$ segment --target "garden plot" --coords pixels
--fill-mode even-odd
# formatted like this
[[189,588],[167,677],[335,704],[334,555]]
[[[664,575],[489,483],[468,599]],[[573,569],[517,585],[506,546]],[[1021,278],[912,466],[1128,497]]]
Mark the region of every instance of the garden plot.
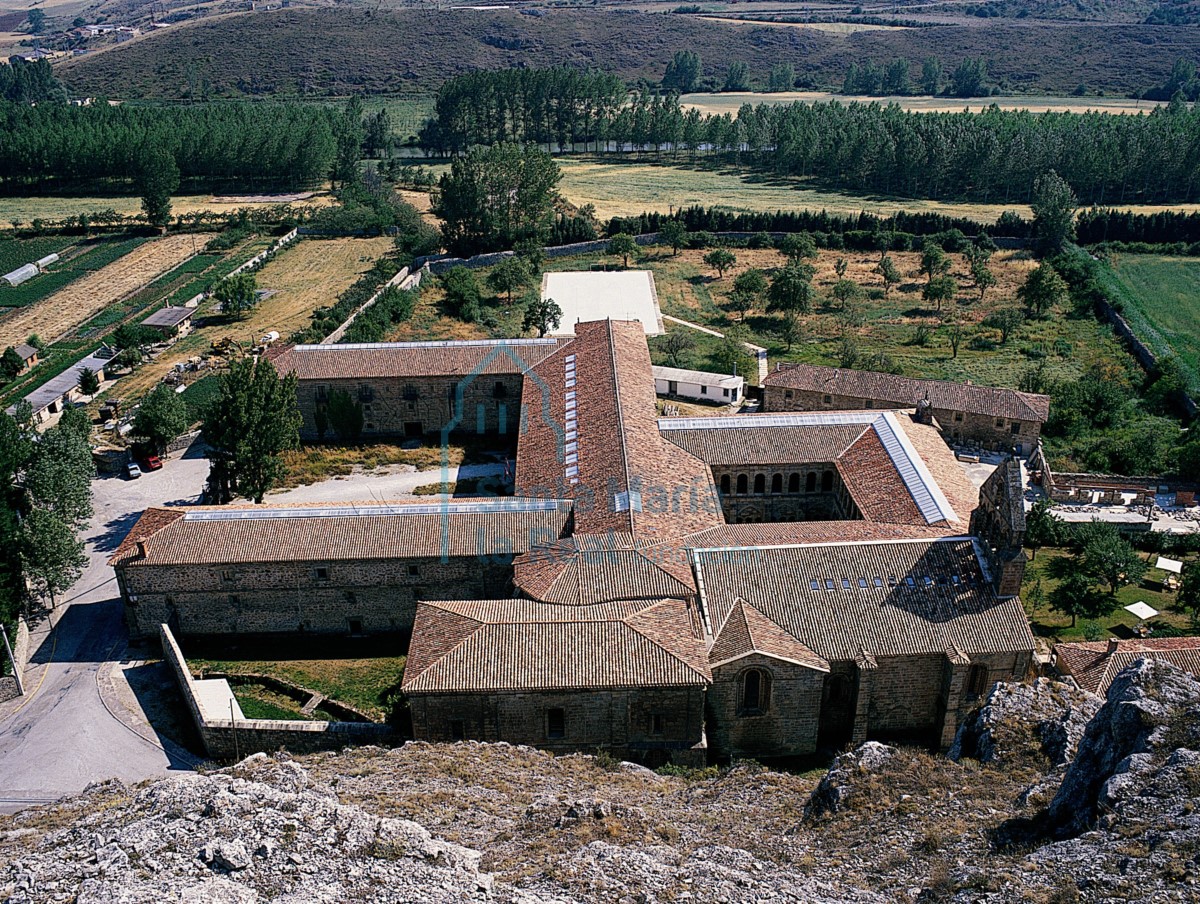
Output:
[[213,236],[187,234],[161,238],[142,245],[113,263],[83,277],[45,299],[15,312],[0,320],[0,348],[26,341],[26,337],[35,333],[48,342],[53,342],[85,322],[110,305],[138,290],[190,257]]

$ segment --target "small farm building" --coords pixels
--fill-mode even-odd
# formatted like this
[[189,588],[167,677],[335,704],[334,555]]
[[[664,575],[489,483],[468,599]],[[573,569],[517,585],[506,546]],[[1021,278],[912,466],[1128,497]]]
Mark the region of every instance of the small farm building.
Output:
[[187,307],[172,307],[168,306],[156,311],[142,321],[141,325],[152,329],[158,332],[168,339],[179,339],[191,333],[191,320],[195,310]]
[[19,344],[13,347],[17,355],[19,355],[23,363],[22,374],[37,364],[39,360],[39,352],[37,348],[31,345],[25,344]]
[[[103,379],[105,371],[115,353],[114,349],[103,346],[63,372],[35,389],[22,399],[31,405],[33,423],[41,423],[48,415],[57,413],[72,405],[75,400],[80,397],[79,383],[80,373],[85,368],[91,370]],[[15,403],[6,410],[8,414],[13,415],[16,409]]]
[[735,404],[743,398],[744,382],[743,377],[661,366],[654,366],[652,370],[655,384],[656,395],[692,400],[712,402],[720,404]]

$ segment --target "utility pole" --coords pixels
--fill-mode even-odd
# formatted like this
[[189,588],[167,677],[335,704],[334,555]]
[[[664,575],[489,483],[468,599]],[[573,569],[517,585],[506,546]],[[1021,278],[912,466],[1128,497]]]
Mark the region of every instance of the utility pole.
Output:
[[0,636],[3,640],[4,646],[10,662],[12,663],[14,676],[19,696],[24,696],[25,693],[21,674],[11,648],[6,630],[2,624],[0,624]]

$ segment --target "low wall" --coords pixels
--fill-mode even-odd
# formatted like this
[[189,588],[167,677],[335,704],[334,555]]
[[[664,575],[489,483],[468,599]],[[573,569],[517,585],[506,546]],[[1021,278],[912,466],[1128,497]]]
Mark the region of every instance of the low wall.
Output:
[[376,723],[247,719],[239,720],[207,718],[199,705],[196,685],[181,650],[166,624],[159,627],[164,657],[170,665],[208,756],[217,759],[237,759],[256,752],[272,752],[283,748],[296,754],[335,749],[350,745],[389,745],[399,740],[392,726]]
[[[1113,326],[1115,332],[1126,344],[1140,366],[1152,376],[1157,372],[1158,362],[1155,354],[1134,332],[1125,318],[1107,301],[1101,300],[1097,305],[1103,315]],[[1180,401],[1189,418],[1195,419],[1200,411],[1195,400],[1185,392],[1181,394]]]
[[[19,618],[15,638],[8,638],[13,647],[12,674],[0,678],[0,702],[10,700],[19,696],[16,678],[13,674],[23,674],[27,666],[30,654],[31,641],[27,623],[23,618]],[[0,656],[4,652],[0,650]]]
[[[430,256],[417,259],[413,267],[424,267],[434,274],[459,266],[474,269],[492,266],[514,255],[515,251],[503,251],[478,255],[466,259],[449,256]],[[548,246],[542,249],[544,255],[550,259],[603,251],[608,247],[608,238],[559,246]],[[634,236],[635,243],[641,247],[658,243],[658,232]]]
[[386,290],[393,287],[410,288],[403,285],[409,276],[409,267],[404,267],[360,306],[351,312],[345,321],[330,334],[322,340],[321,344],[335,344],[339,342],[349,328],[360,314],[375,304]]
[[278,239],[271,247],[235,268],[226,278],[233,276],[254,268],[261,264],[269,257],[296,239],[299,234],[299,229],[294,229]]

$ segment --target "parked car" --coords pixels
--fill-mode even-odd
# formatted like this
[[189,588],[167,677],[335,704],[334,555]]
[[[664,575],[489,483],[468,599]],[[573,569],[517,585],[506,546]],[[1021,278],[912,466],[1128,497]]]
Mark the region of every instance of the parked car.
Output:
[[142,472],[139,466],[135,462],[131,462],[126,465],[125,471],[127,479],[136,479],[142,477]]
[[139,463],[142,470],[148,472],[160,469],[164,466],[159,456],[153,454],[149,454],[139,459]]

